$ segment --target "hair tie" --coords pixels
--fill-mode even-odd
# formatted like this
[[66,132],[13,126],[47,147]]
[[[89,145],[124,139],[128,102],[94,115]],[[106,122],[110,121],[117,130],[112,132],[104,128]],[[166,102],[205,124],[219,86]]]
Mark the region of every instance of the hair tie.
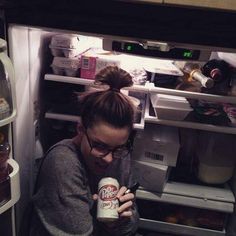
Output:
[[116,92],[120,92],[120,89],[116,88],[112,88],[109,90]]

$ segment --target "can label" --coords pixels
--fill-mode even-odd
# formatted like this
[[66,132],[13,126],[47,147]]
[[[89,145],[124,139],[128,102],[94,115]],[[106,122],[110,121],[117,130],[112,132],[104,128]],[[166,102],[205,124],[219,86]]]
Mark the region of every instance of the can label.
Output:
[[117,181],[117,180],[114,179],[109,177],[107,178],[103,178],[99,183],[98,199],[97,212],[97,219],[101,221],[112,221],[118,219],[118,214],[117,209],[119,205],[118,199],[116,199],[116,195],[117,195],[119,189],[119,185]]

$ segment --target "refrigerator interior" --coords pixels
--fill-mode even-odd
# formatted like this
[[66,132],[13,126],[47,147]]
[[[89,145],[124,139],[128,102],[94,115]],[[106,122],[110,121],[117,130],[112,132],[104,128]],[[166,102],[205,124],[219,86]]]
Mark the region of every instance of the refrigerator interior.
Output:
[[[8,29],[9,47],[9,53],[15,69],[16,81],[17,113],[17,118],[13,125],[14,157],[20,166],[21,198],[16,207],[17,223],[18,229],[26,206],[32,196],[38,161],[49,147],[61,139],[73,137],[76,132],[76,124],[79,115],[76,109],[77,95],[91,86],[92,80],[82,79],[78,76],[54,75],[51,66],[53,59],[49,46],[52,36],[59,33],[75,33],[79,35],[81,43],[85,44],[83,48],[97,47],[101,49],[103,36],[91,35],[76,32],[58,31],[51,29],[33,28],[17,25],[10,25]],[[200,98],[212,101],[215,96],[199,97],[193,93],[176,93],[165,88],[158,88],[150,86],[138,86],[130,94],[144,100],[141,107],[143,112],[141,116],[141,121],[135,128],[142,133],[148,123],[160,126],[177,127],[178,136],[180,141],[177,162],[175,167],[171,167],[167,183],[162,192],[154,192],[142,189],[137,194],[140,209],[149,204],[158,204],[159,211],[172,211],[170,206],[174,206],[174,210],[182,206],[202,210],[204,217],[209,214],[210,218],[219,215],[220,226],[206,227],[210,230],[205,230],[187,215],[182,228],[175,222],[176,218],[162,224],[160,222],[169,215],[153,220],[159,222],[157,225],[149,219],[148,214],[143,212],[141,228],[156,231],[160,228],[166,234],[170,228],[169,233],[178,232],[181,236],[181,231],[191,235],[225,235],[225,229],[231,217],[236,214],[233,210],[234,206],[235,181],[230,180],[225,184],[205,184],[197,178],[197,167],[199,161],[195,155],[200,144],[199,134],[206,132],[213,134],[222,134],[224,142],[231,148],[235,145],[236,128],[229,125],[229,120],[225,117],[219,121],[214,117],[201,117],[193,122],[192,117],[187,117],[187,121],[159,120],[155,117],[155,113],[148,96],[156,92],[166,94],[178,95],[192,99],[193,104]],[[122,65],[124,69],[135,61],[135,68],[159,62],[154,59],[139,57],[135,58],[131,55],[120,55],[126,58]],[[230,55],[222,53],[212,52],[211,58],[234,58],[234,54]],[[231,103],[233,99],[223,95],[218,95],[215,101],[219,103],[221,99],[225,102]],[[234,151],[220,147],[219,151],[231,156]],[[165,205],[162,210],[161,204]],[[163,63],[168,63],[165,59]],[[203,191],[205,195],[201,195]]]

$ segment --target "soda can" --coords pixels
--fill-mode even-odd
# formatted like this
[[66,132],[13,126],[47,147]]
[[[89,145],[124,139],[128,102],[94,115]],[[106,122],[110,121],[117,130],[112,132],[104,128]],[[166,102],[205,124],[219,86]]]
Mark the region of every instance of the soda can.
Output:
[[119,184],[117,180],[113,178],[109,177],[107,177],[101,179],[98,185],[98,192],[97,213],[97,218],[98,220],[103,222],[114,221],[118,219],[119,217],[117,210],[119,206],[119,202],[116,196],[119,190]]

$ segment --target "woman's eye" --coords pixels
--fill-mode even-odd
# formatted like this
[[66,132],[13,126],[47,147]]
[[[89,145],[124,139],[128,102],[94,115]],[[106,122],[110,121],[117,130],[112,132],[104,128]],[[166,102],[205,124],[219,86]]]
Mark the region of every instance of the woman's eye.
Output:
[[100,144],[96,143],[94,143],[93,146],[94,148],[100,151],[108,150],[106,149],[108,148]]

